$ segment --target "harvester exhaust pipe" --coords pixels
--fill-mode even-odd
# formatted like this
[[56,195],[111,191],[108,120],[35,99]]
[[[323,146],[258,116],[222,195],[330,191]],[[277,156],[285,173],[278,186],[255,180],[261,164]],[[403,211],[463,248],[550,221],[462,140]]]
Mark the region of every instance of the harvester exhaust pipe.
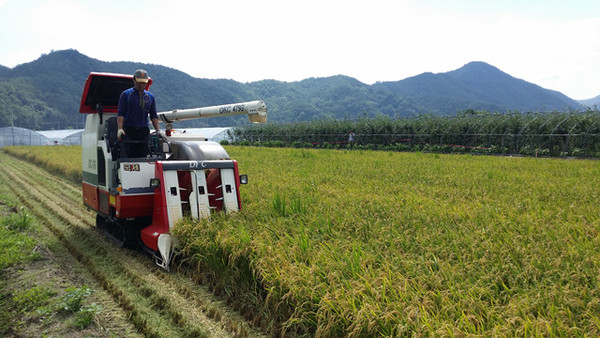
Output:
[[163,122],[167,123],[171,123],[175,121],[180,121],[199,118],[225,116],[241,115],[245,114],[248,115],[249,121],[252,123],[266,123],[267,115],[267,108],[265,103],[261,100],[254,101],[198,108],[175,110],[164,112],[159,112],[158,115]]

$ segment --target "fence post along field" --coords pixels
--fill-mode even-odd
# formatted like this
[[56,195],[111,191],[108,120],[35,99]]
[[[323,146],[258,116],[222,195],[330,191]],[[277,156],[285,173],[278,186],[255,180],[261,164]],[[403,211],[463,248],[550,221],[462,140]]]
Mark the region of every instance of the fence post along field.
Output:
[[[599,235],[600,169],[596,160],[576,160],[544,158],[352,150],[308,149],[226,146],[230,156],[240,162],[240,171],[249,174],[249,182],[240,193],[245,206],[237,214],[219,215],[200,221],[186,219],[175,226],[174,233],[181,241],[180,268],[230,301],[231,305],[265,332],[275,335],[344,336],[455,335],[527,336],[531,335],[596,336],[600,334]],[[81,147],[9,147],[2,150],[50,165],[42,159],[59,150],[64,161],[54,165],[69,167],[80,165],[74,160]]]

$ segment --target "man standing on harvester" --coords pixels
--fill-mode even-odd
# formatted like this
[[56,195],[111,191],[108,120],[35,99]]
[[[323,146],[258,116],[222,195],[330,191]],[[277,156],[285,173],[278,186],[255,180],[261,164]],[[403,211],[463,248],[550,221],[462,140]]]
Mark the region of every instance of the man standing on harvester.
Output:
[[118,126],[117,138],[124,142],[125,150],[129,158],[144,157],[148,154],[148,138],[149,136],[148,115],[158,135],[159,129],[159,122],[156,109],[155,97],[150,92],[145,90],[148,82],[148,74],[144,69],[139,69],[134,72],[133,79],[134,86],[122,92],[119,99],[117,120]]

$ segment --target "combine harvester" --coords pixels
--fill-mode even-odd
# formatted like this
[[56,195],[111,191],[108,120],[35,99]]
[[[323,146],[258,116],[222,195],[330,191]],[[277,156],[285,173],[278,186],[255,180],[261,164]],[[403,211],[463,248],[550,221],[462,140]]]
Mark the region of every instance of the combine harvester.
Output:
[[[228,213],[237,212],[241,207],[239,189],[241,184],[247,183],[247,175],[239,175],[237,162],[232,160],[221,145],[198,135],[174,134],[169,133],[172,122],[198,118],[247,114],[252,123],[266,123],[267,110],[263,101],[256,101],[157,113],[160,119],[166,123],[167,135],[151,133],[148,145],[149,155],[143,158],[127,158],[121,142],[117,138],[117,111],[119,98],[122,91],[132,87],[132,75],[105,73],[90,73],[86,81],[80,105],[80,113],[88,114],[82,138],[82,188],[84,205],[96,212],[96,226],[120,246],[141,247],[153,256],[157,265],[168,270],[176,241],[169,233],[172,226],[186,215],[196,218],[206,218],[216,211],[223,210]],[[150,87],[153,80],[149,79],[146,89]]]

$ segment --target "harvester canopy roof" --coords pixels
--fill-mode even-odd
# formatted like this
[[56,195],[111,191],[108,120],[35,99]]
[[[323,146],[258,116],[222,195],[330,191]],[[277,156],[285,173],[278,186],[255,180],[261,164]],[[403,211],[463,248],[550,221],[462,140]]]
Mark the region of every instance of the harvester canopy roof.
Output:
[[[85,84],[81,100],[80,113],[97,113],[98,107],[102,107],[103,112],[110,113],[116,113],[118,108],[118,103],[121,93],[125,90],[133,86],[132,79],[132,75],[127,74],[105,73],[91,72],[88,77]],[[149,79],[145,90],[147,90],[152,83],[152,79]]]

